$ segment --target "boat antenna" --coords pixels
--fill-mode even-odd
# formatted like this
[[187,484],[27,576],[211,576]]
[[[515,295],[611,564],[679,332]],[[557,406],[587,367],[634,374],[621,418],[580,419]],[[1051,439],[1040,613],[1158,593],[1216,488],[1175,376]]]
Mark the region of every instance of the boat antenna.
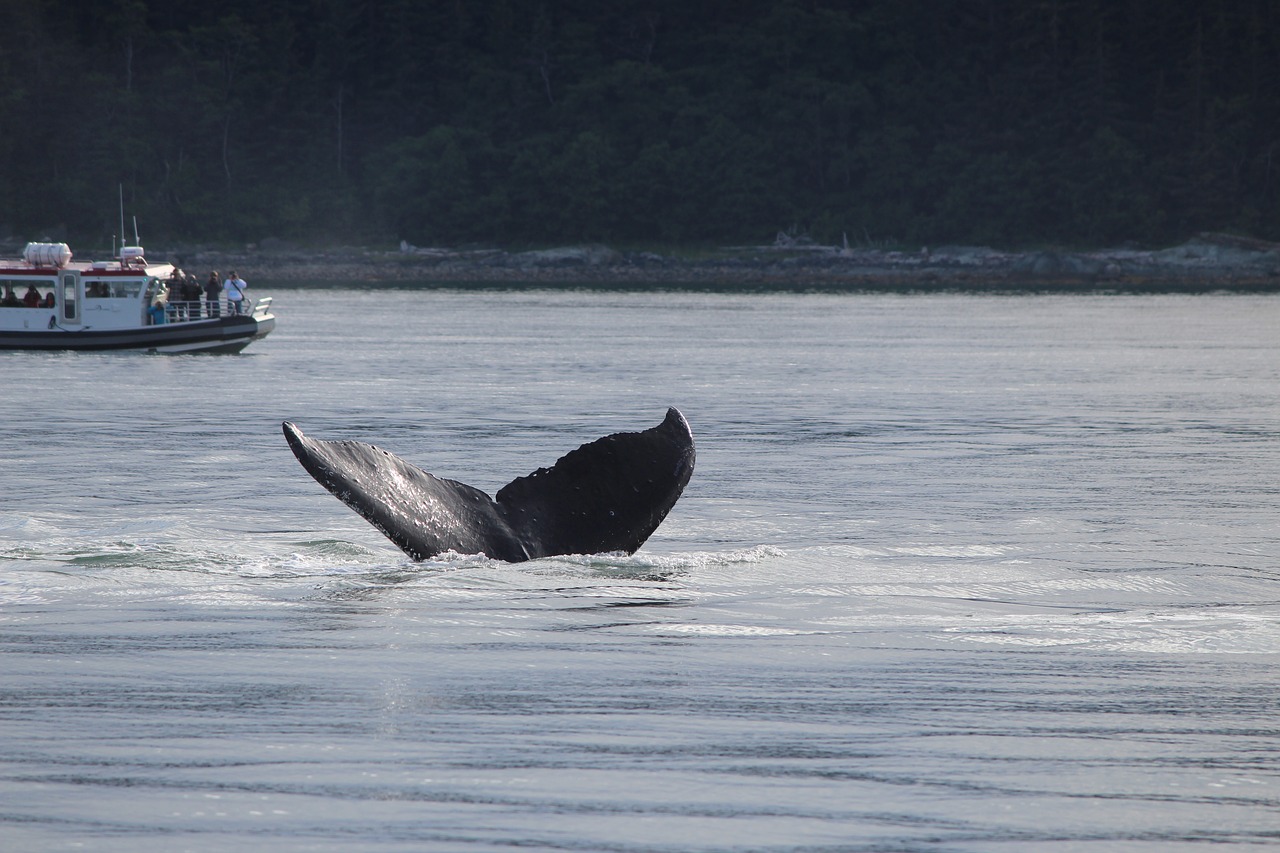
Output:
[[134,230],[135,238],[135,245],[140,245],[140,238],[138,234],[137,225],[136,215],[132,217],[133,221]]
[[124,220],[123,193],[123,186],[121,182],[118,186],[119,188],[119,201],[120,223],[120,233],[121,247],[123,247],[123,240],[125,239]]

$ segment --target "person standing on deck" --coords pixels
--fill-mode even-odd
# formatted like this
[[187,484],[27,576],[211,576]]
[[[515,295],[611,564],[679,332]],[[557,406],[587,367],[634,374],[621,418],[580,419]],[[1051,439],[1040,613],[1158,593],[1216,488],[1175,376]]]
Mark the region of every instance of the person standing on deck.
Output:
[[222,288],[217,270],[211,272],[204,286],[207,312],[207,316],[211,318],[216,318],[220,315],[219,304]]
[[229,275],[223,286],[231,306],[232,312],[237,315],[243,313],[244,290],[247,286],[246,282],[239,278],[236,271],[232,270]]
[[176,321],[186,320],[188,316],[186,298],[182,290],[183,283],[185,279],[183,271],[179,268],[175,267],[171,273],[168,283],[170,297],[169,304],[172,318]]
[[190,319],[195,320],[200,318],[201,310],[202,288],[196,276],[188,271],[185,275],[181,286],[182,298],[188,303]]

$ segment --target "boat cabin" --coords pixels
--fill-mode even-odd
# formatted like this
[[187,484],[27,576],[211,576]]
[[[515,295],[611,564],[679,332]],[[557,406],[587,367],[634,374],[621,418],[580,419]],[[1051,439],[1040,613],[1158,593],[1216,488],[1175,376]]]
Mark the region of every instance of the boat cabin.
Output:
[[173,273],[171,264],[149,264],[139,256],[118,262],[70,263],[70,250],[63,244],[28,244],[21,262],[0,262],[0,330],[72,328],[125,329],[149,324],[147,309],[163,288],[163,281]]

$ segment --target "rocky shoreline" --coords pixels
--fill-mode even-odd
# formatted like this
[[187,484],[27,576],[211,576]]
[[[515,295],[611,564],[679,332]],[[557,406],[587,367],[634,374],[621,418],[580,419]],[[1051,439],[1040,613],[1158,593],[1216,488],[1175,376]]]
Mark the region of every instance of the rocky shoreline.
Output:
[[1045,250],[1013,252],[980,247],[949,246],[911,251],[807,245],[782,240],[771,246],[726,248],[685,258],[649,252],[624,252],[601,246],[578,246],[530,251],[424,248],[403,244],[395,251],[345,247],[318,251],[302,250],[273,240],[238,251],[176,247],[161,256],[203,276],[209,269],[238,270],[243,277],[262,282],[397,282],[546,284],[550,283],[735,285],[944,289],[949,287],[1141,289],[1148,288],[1254,290],[1280,290],[1280,244],[1221,234],[1202,234],[1179,246],[1163,249],[1125,248],[1087,251]]

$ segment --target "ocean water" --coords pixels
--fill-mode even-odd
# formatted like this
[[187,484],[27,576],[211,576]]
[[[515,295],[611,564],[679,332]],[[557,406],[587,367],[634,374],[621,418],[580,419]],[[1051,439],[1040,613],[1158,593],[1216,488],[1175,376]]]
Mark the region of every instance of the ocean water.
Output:
[[[8,353],[0,359],[0,849],[7,851],[1170,851],[1280,846],[1280,295],[1045,295],[667,292],[577,290],[273,288],[279,328],[238,356]],[[682,500],[637,555],[572,556],[511,565],[467,555],[414,563],[313,481],[294,460],[279,431],[286,418],[316,437],[369,440],[431,471],[490,491],[605,433],[654,426],[671,404],[685,412],[697,440],[698,465]]]

